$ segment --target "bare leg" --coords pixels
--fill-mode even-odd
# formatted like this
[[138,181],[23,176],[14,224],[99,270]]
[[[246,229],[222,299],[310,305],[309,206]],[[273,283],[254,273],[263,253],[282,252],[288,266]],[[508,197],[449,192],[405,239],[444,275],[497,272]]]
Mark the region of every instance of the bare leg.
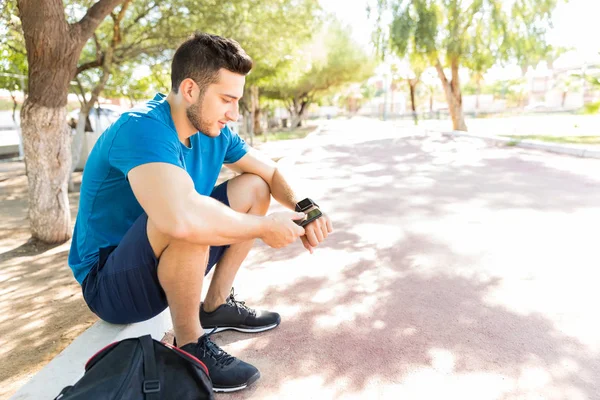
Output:
[[[180,347],[188,343],[196,342],[203,332],[199,319],[200,299],[205,268],[198,267],[208,262],[209,247],[178,240],[174,240],[158,231],[152,221],[148,220],[147,234],[155,255],[159,258],[158,273],[159,282],[166,294],[171,313],[175,334]],[[204,261],[199,264],[199,259]]]
[[[254,239],[244,242],[233,244],[226,250],[221,259],[216,265],[213,277],[207,294],[204,303],[204,311],[211,312],[224,303],[230,292],[235,277],[242,263],[247,256],[254,243]],[[257,215],[265,215],[269,207],[270,201],[270,189],[266,182],[261,178],[252,174],[243,174],[229,181],[227,188],[228,197],[231,208],[239,212]]]

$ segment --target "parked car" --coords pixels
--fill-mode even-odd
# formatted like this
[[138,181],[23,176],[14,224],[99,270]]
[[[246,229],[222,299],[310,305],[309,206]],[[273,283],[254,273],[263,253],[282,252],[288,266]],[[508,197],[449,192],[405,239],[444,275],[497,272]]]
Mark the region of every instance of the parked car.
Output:
[[[89,113],[85,131],[88,132],[92,132],[100,134],[114,122],[119,118],[124,109],[118,106],[112,105],[102,105],[99,107],[94,107]],[[68,114],[68,123],[71,128],[75,129],[79,118],[80,109],[77,109]]]

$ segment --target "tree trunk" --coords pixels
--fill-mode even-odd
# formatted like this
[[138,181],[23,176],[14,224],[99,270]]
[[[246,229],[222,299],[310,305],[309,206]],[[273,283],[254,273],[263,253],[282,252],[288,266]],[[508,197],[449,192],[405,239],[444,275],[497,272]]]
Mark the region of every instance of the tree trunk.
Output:
[[562,95],[561,104],[561,108],[563,108],[564,110],[565,105],[568,92],[566,91],[564,91]]
[[67,189],[67,183],[71,166],[70,147],[70,137],[66,123],[66,107],[46,107],[27,100],[21,114],[26,169],[29,186],[29,217],[33,237],[48,243],[60,243],[69,239],[71,232],[71,219]]
[[250,147],[254,145],[254,136],[252,116],[251,112],[244,110],[243,113],[243,122],[242,126],[245,138],[245,141],[249,139],[250,143]]
[[18,103],[15,96],[11,90],[10,92],[10,96],[13,102],[12,117],[13,121],[17,126],[16,116],[16,112],[18,105]]
[[311,101],[307,99],[302,100],[294,99],[292,108],[293,112],[290,119],[292,119],[290,129],[301,127],[305,112],[308,108]]
[[443,87],[448,104],[449,110],[453,125],[453,129],[456,130],[467,131],[467,127],[464,118],[462,106],[462,98],[460,88],[460,84],[458,76],[458,60],[454,60],[452,63],[452,81],[449,82],[438,59],[436,64],[436,68]]
[[418,125],[418,119],[416,109],[416,102],[415,98],[416,88],[418,81],[413,79],[409,79],[408,81],[410,89],[411,105],[412,113],[415,125]]
[[28,96],[23,105],[21,119],[29,197],[29,216],[33,238],[49,243],[62,243],[71,237],[71,220],[67,189],[67,185],[71,164],[71,140],[66,118],[66,107],[69,84],[75,73],[79,56],[85,43],[102,20],[121,0],[100,0],[93,5],[79,23],[69,25],[65,19],[63,2],[59,0],[46,0],[41,2],[30,0],[18,0],[18,7],[26,44],[29,69],[29,85]]
[[[100,80],[93,90],[89,101],[85,101],[85,94],[83,94],[84,103],[80,110],[79,117],[76,128],[76,134],[73,139],[72,148],[72,165],[70,173],[68,188],[72,193],[75,189],[73,183],[72,176],[76,169],[79,162],[82,158],[87,156],[87,138],[85,135],[90,112],[96,103],[108,80],[112,73],[112,60],[113,50],[109,49],[106,53],[102,74]],[[98,110],[98,123],[101,118],[100,110]],[[93,131],[90,125],[89,131]],[[96,129],[100,129],[97,125]]]
[[430,93],[429,102],[429,108],[431,114],[433,111],[433,93]]
[[251,94],[251,106],[253,118],[253,126],[254,126],[253,130],[255,134],[262,134],[263,132],[261,124],[260,125],[261,113],[259,99],[259,88],[256,86],[252,86],[250,90]]

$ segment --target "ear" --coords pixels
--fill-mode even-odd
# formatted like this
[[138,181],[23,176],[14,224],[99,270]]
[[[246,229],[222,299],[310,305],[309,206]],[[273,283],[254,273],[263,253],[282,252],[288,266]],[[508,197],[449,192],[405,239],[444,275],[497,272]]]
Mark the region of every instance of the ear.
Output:
[[196,102],[199,92],[198,86],[191,78],[186,78],[180,83],[179,91],[184,100],[189,103],[192,104]]

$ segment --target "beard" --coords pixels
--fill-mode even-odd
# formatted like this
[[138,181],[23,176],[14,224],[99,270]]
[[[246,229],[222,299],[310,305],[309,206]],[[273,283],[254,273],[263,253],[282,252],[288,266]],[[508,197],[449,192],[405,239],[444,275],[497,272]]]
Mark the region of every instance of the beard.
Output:
[[211,131],[211,124],[207,121],[202,118],[202,109],[201,104],[204,96],[202,96],[191,106],[187,108],[186,113],[187,117],[196,130],[208,136],[217,136],[221,131]]

